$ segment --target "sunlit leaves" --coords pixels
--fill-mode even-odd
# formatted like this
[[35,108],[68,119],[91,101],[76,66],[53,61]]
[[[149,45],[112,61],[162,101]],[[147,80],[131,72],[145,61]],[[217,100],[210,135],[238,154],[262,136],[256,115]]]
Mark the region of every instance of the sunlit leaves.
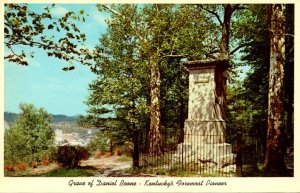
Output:
[[21,112],[16,121],[12,125],[10,129],[6,131],[5,136],[5,148],[4,155],[6,163],[19,163],[21,162],[30,163],[33,161],[40,161],[43,159],[49,159],[51,155],[54,142],[54,130],[50,127],[51,117],[44,109],[36,109],[33,105],[29,104],[21,104],[20,107]]
[[[5,45],[11,53],[5,56],[5,60],[23,65],[27,65],[26,56],[27,56],[26,49],[20,50],[18,45],[40,48],[46,51],[49,56],[68,61],[72,60],[84,64],[91,65],[93,64],[96,53],[92,52],[91,53],[83,52],[82,53],[78,46],[84,47],[83,43],[86,39],[85,34],[80,32],[79,28],[74,24],[77,22],[82,22],[86,16],[85,11],[81,10],[79,15],[73,12],[67,12],[62,18],[53,18],[50,11],[56,6],[54,5],[45,7],[40,14],[30,10],[30,5],[24,4],[5,4],[5,9],[4,18],[5,16],[4,41]],[[85,54],[89,54],[89,56],[85,58]],[[52,35],[43,35],[47,33]]]

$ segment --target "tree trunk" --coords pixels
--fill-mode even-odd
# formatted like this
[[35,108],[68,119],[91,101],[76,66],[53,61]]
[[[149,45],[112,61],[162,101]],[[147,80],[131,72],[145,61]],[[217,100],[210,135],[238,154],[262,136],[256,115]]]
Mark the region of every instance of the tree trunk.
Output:
[[270,37],[270,45],[271,49],[270,54],[270,61],[269,84],[268,107],[268,115],[267,138],[267,148],[265,160],[265,170],[267,174],[278,175],[285,175],[286,171],[286,167],[284,159],[286,148],[285,148],[283,116],[284,109],[283,104],[283,85],[284,71],[285,45],[285,18],[283,13],[284,5],[281,4],[277,5],[269,5],[268,10],[269,26],[271,34]]
[[[232,13],[234,12],[233,6],[230,4],[225,4],[224,7],[224,15],[222,25],[222,38],[220,44],[220,54],[219,59],[222,60],[226,60],[229,64],[229,50],[230,30],[230,26]],[[216,77],[217,81],[216,93],[217,101],[221,115],[221,118],[225,119],[225,112],[226,104],[225,106],[226,98],[226,92],[227,78],[223,76],[223,74],[222,73],[221,77]]]
[[229,60],[229,46],[230,30],[230,26],[231,18],[233,11],[232,5],[228,4],[224,5],[224,17],[222,25],[222,37],[220,45],[220,59],[223,60]]
[[150,56],[150,96],[151,100],[150,111],[150,121],[149,142],[149,151],[150,155],[156,155],[161,153],[161,149],[160,144],[161,140],[160,125],[160,75],[158,64],[158,57],[154,56]]

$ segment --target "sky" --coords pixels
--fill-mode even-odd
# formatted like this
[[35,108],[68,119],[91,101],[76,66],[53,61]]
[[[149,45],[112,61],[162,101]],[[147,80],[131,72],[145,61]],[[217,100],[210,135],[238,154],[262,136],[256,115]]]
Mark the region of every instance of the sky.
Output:
[[[62,70],[63,67],[70,66],[70,63],[50,57],[48,57],[44,50],[34,49],[35,53],[34,58],[28,57],[29,66],[23,66],[12,63],[5,60],[4,63],[4,111],[9,112],[19,113],[19,103],[31,103],[39,108],[44,107],[50,114],[62,114],[70,116],[81,114],[86,114],[87,106],[84,102],[88,96],[88,84],[92,82],[96,77],[87,66],[75,63],[75,70],[66,72]],[[86,46],[93,48],[97,43],[101,35],[105,32],[106,28],[105,20],[110,16],[106,14],[98,12],[95,4],[56,4],[56,6],[52,13],[57,18],[62,17],[66,12],[71,11],[79,12],[79,10],[84,9],[89,15],[86,19],[86,23],[76,23],[80,27],[81,31],[86,33]],[[43,4],[30,5],[30,9],[36,12],[39,12],[47,5]],[[4,49],[6,56],[9,52],[9,49]],[[28,47],[20,47],[28,51]]]

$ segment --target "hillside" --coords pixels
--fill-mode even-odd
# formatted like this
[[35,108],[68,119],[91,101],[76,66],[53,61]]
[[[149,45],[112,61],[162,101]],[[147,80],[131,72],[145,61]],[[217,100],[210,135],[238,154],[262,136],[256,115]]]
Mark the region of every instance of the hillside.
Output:
[[[55,115],[51,114],[52,118],[52,123],[65,122],[76,123],[78,118],[77,116],[73,116],[59,115]],[[4,113],[4,119],[8,124],[12,123],[17,119],[18,115],[17,113],[5,112]]]

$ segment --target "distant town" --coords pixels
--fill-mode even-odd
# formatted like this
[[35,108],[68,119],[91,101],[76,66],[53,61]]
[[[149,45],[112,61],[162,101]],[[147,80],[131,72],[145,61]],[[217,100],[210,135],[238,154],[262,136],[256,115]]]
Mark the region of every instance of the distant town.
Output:
[[80,127],[73,123],[64,122],[61,122],[57,123],[52,123],[51,125],[55,130],[55,144],[59,146],[64,145],[68,145],[66,144],[77,146],[77,145],[81,146],[85,146],[89,144],[91,140],[94,135],[98,130],[97,129],[85,128]]

